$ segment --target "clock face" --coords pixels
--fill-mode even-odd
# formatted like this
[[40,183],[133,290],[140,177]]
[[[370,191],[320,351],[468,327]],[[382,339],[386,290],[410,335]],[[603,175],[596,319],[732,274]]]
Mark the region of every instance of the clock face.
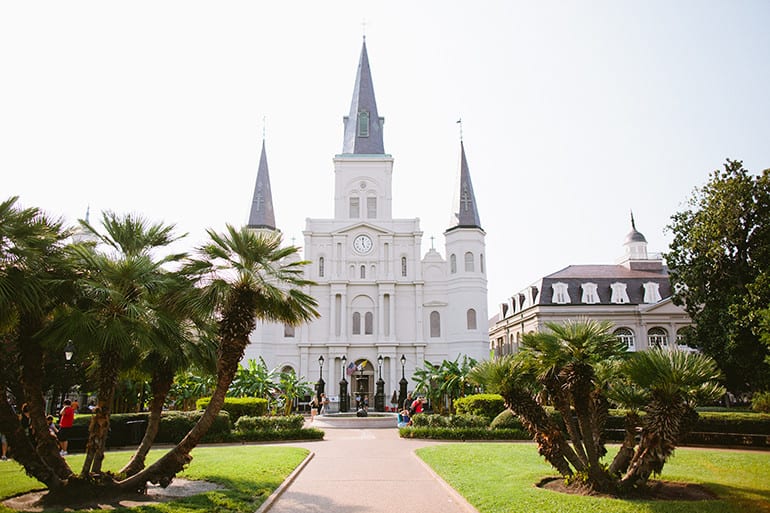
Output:
[[354,239],[353,243],[353,247],[356,252],[363,254],[367,253],[372,250],[373,244],[372,239],[366,235],[359,235]]

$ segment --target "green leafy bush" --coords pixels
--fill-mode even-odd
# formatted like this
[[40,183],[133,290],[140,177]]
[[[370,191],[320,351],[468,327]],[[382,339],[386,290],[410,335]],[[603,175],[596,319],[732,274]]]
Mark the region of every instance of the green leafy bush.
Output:
[[486,417],[488,422],[495,418],[501,412],[505,409],[503,398],[497,394],[473,394],[454,400],[454,404],[457,414],[461,415],[465,414]]
[[765,392],[757,393],[753,395],[752,402],[752,409],[757,412],[766,413],[770,413],[770,390]]
[[235,429],[240,432],[255,431],[297,430],[302,428],[304,423],[304,417],[301,415],[293,415],[289,416],[263,416],[259,417],[245,416],[238,419],[235,424]]
[[399,429],[399,435],[403,438],[432,439],[445,440],[530,440],[531,436],[523,430],[517,429],[497,429],[493,430],[485,427],[450,428],[446,427],[405,427]]
[[[156,443],[178,443],[198,421],[204,413],[201,411],[193,411],[189,412],[175,411],[164,412],[162,416],[158,433],[155,440]],[[231,429],[231,425],[230,418],[227,412],[220,412],[212,425],[204,437],[203,441],[227,441],[229,437]]]
[[303,428],[293,429],[269,430],[259,430],[239,431],[233,436],[236,440],[244,442],[271,441],[302,440],[321,440],[324,436],[324,432],[316,428]]
[[412,419],[413,425],[417,427],[469,428],[486,428],[488,424],[487,418],[473,415],[450,415],[428,414],[416,414]]
[[[266,415],[268,406],[268,401],[262,398],[246,397],[241,398],[225,398],[224,404],[221,411],[229,412],[231,421],[236,422],[241,416],[262,416]],[[206,408],[210,402],[211,397],[204,397],[196,401],[196,409],[201,410]]]
[[514,415],[512,411],[507,409],[498,414],[492,421],[490,425],[490,429],[518,429],[523,430],[522,424],[516,415]]

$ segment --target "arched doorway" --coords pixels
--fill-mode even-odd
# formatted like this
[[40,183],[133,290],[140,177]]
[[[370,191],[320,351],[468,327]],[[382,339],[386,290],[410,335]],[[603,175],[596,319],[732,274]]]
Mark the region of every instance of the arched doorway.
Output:
[[374,368],[372,362],[366,359],[360,359],[356,361],[356,371],[351,375],[353,404],[357,410],[362,407],[367,408],[374,406],[373,397],[374,399]]

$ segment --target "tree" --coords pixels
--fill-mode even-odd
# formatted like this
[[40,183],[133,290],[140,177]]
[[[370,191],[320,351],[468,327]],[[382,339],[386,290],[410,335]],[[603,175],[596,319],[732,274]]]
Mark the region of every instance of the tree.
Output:
[[279,397],[279,401],[283,403],[283,411],[284,415],[290,415],[296,399],[301,398],[312,393],[312,388],[309,383],[301,377],[297,376],[293,369],[279,374],[279,382],[276,388]]
[[414,376],[416,383],[415,390],[429,399],[432,407],[440,412],[453,411],[453,403],[455,399],[472,392],[472,385],[467,381],[467,376],[471,369],[478,362],[466,355],[462,355],[462,360],[460,364],[460,355],[453,361],[444,360],[438,367],[428,363],[421,369],[416,369]]
[[[54,329],[61,338],[73,340],[79,350],[94,354],[97,379],[97,406],[91,420],[85,458],[80,474],[82,478],[101,473],[115,391],[121,371],[143,351],[151,351],[167,341],[172,352],[186,336],[178,324],[190,318],[188,310],[180,317],[181,305],[193,303],[181,294],[186,278],[168,270],[167,265],[181,261],[187,255],[170,253],[159,258],[156,253],[182,237],[173,234],[174,226],[161,223],[152,224],[139,216],[131,214],[122,216],[105,211],[102,216],[103,234],[86,221],[81,221],[82,227],[101,243],[98,247],[90,243],[72,244],[71,251],[82,273],[76,284],[79,292],[77,303],[68,309]],[[198,293],[189,284],[185,290],[189,294]]]
[[[621,493],[644,485],[652,473],[659,473],[678,441],[688,432],[697,416],[694,408],[697,400],[710,400],[723,391],[716,381],[720,376],[712,359],[707,356],[673,349],[626,354],[626,346],[613,335],[611,323],[580,321],[561,324],[547,323],[548,331],[525,335],[520,353],[478,364],[471,372],[470,379],[485,386],[488,391],[500,394],[508,407],[517,415],[536,441],[540,454],[570,481],[598,491]],[[629,436],[609,470],[602,461],[606,451],[603,438],[604,426],[610,404],[609,399],[629,409]],[[547,414],[545,405],[553,406],[559,412],[564,428]],[[636,429],[641,428],[641,441],[635,444]],[[637,414],[642,409],[647,413],[642,422]]]
[[725,375],[728,388],[735,392],[762,389],[770,385],[770,366],[763,362],[770,352],[760,339],[766,331],[762,323],[763,311],[770,307],[770,170],[766,170],[759,176],[752,176],[739,161],[727,160],[723,170],[715,170],[706,185],[695,190],[685,209],[675,214],[668,228],[674,235],[669,252],[665,254],[674,290],[674,302],[685,307],[693,322],[693,330],[684,338],[687,344],[714,358]]
[[275,369],[269,370],[263,358],[260,355],[258,363],[256,359],[249,359],[246,367],[240,366],[233,381],[229,390],[229,394],[236,397],[257,397],[267,399],[269,402],[276,390],[275,379],[280,373]]
[[[43,367],[47,348],[55,343],[41,335],[57,307],[71,296],[70,280],[74,277],[64,251],[65,242],[70,234],[59,220],[53,219],[36,208],[22,208],[16,205],[18,198],[12,197],[0,204],[0,334],[4,334],[7,352],[3,357],[18,362],[23,400],[28,404],[35,439],[30,440],[24,434],[5,393],[0,398],[0,430],[7,435],[17,460],[24,466],[27,473],[54,489],[61,488],[72,471],[59,453],[57,443],[49,436],[45,418]],[[0,382],[7,383],[12,377],[4,373]],[[63,344],[56,349],[60,355]]]
[[199,256],[189,263],[188,271],[197,274],[206,296],[218,314],[217,344],[217,381],[208,406],[199,420],[179,444],[154,463],[137,474],[119,483],[120,488],[132,490],[143,490],[149,481],[166,487],[180,470],[192,460],[190,453],[209,429],[224,404],[224,399],[236,373],[257,320],[271,321],[297,325],[318,317],[316,301],[301,289],[314,283],[303,278],[303,269],[307,262],[294,258],[298,250],[295,246],[281,247],[281,236],[277,233],[256,233],[246,228],[238,229],[228,225],[226,235],[208,229],[210,241],[199,249]]

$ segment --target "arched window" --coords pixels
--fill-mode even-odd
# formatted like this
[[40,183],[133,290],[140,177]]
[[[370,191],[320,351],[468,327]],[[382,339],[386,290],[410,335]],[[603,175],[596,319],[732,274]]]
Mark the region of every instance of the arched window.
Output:
[[659,327],[652,327],[648,332],[648,343],[650,348],[668,348],[668,335],[667,331],[663,328]]
[[293,326],[288,324],[284,324],[284,337],[287,338],[294,338],[295,336],[295,327]]
[[360,198],[355,196],[349,198],[349,217],[355,219],[360,217]]
[[432,311],[430,314],[430,337],[434,338],[441,336],[440,315],[438,311]]
[[635,351],[635,339],[633,331],[628,328],[623,327],[617,329],[613,332],[620,342],[624,343],[629,351]]
[[369,112],[365,111],[358,112],[358,137],[369,137],[369,123],[370,119]]
[[360,277],[361,279],[365,279],[366,277],[366,269],[365,265],[361,265],[360,268]]
[[324,257],[320,257],[319,259],[318,268],[319,277],[324,277],[325,269],[325,261]]
[[371,335],[373,332],[373,313],[371,312],[366,312],[364,318],[364,333],[367,335]]
[[377,216],[377,197],[367,197],[367,218],[371,219],[375,219]]
[[401,258],[401,273],[402,277],[406,277],[407,275],[407,259],[404,255]]
[[354,312],[352,322],[353,320],[352,333],[352,334],[356,335],[360,335],[361,333],[361,316],[359,312]]
[[467,330],[477,330],[476,310],[471,308],[467,310],[466,315]]
[[457,268],[456,255],[451,253],[450,258],[450,272],[453,274],[457,272]]
[[472,252],[466,252],[464,256],[465,260],[465,272],[473,272],[474,270],[474,257]]

